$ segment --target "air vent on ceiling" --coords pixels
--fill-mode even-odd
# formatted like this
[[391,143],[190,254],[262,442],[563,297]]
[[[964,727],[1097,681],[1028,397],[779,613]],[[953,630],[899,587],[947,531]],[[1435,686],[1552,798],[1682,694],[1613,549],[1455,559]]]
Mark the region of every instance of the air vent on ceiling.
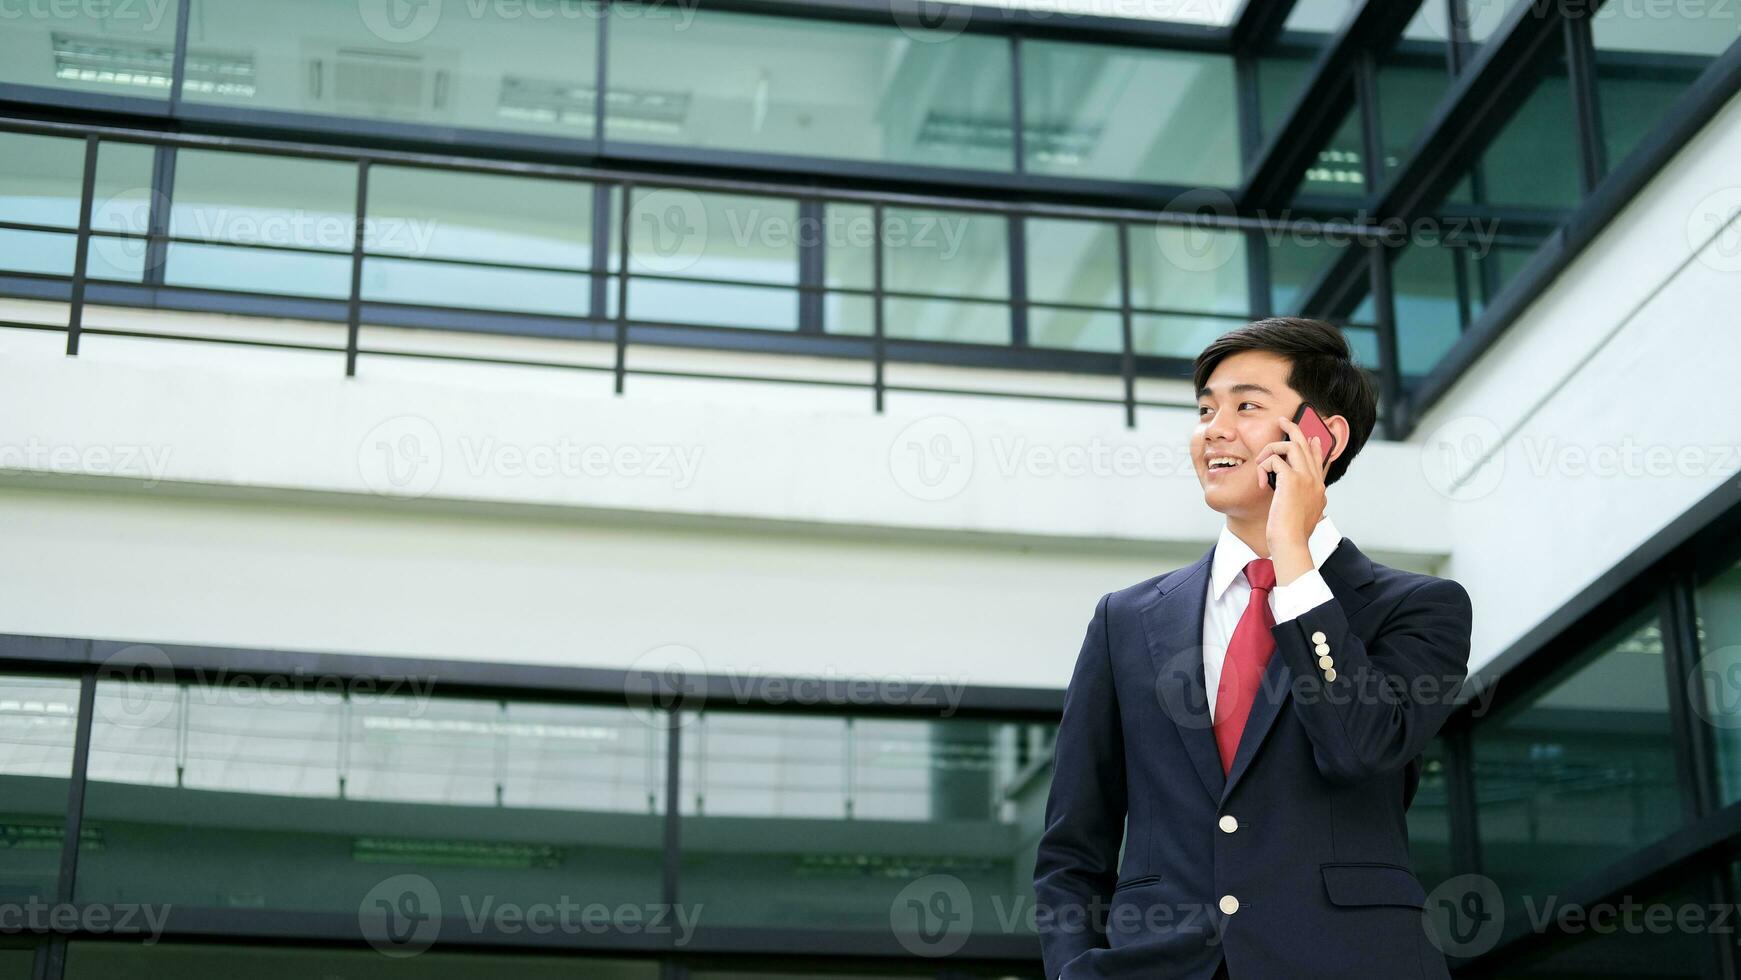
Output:
[[439,52],[400,52],[332,44],[309,52],[307,59],[309,103],[348,114],[409,117],[425,119],[446,114],[452,104],[453,55]]

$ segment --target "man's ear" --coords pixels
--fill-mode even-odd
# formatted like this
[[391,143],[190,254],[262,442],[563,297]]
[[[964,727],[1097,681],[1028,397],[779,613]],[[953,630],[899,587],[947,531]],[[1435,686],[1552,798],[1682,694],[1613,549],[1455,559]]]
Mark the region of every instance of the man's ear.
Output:
[[1351,431],[1349,424],[1346,418],[1340,415],[1335,415],[1324,419],[1325,424],[1330,430],[1336,440],[1336,444],[1330,455],[1325,461],[1326,466],[1341,456],[1347,448]]

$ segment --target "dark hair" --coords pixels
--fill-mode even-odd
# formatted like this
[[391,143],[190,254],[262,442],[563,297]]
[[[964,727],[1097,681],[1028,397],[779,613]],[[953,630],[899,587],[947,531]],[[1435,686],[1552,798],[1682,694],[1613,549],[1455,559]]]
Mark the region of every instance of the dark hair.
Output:
[[1336,483],[1365,444],[1376,422],[1376,393],[1365,372],[1353,363],[1349,344],[1340,330],[1324,321],[1294,317],[1271,317],[1255,321],[1216,338],[1196,358],[1193,371],[1193,391],[1202,391],[1216,366],[1228,356],[1249,351],[1266,351],[1286,358],[1292,363],[1287,383],[1326,418],[1341,414],[1348,422],[1350,431],[1345,449],[1326,471],[1326,485]]

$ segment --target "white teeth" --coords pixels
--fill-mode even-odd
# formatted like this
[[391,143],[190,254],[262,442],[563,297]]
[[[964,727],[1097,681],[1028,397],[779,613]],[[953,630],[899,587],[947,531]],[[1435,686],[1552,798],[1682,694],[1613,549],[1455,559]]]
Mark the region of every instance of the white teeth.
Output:
[[1219,458],[1208,462],[1209,468],[1230,468],[1238,465],[1239,461],[1223,458]]

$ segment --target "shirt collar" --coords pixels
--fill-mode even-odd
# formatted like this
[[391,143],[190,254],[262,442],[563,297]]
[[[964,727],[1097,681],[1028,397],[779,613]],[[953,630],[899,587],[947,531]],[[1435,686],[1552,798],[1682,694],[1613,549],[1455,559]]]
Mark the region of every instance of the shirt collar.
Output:
[[[1233,580],[1242,574],[1246,565],[1259,556],[1224,524],[1212,557],[1211,582],[1213,599],[1219,600]],[[1308,539],[1308,548],[1315,568],[1320,568],[1337,547],[1342,537],[1328,515],[1324,515],[1314,529]]]

